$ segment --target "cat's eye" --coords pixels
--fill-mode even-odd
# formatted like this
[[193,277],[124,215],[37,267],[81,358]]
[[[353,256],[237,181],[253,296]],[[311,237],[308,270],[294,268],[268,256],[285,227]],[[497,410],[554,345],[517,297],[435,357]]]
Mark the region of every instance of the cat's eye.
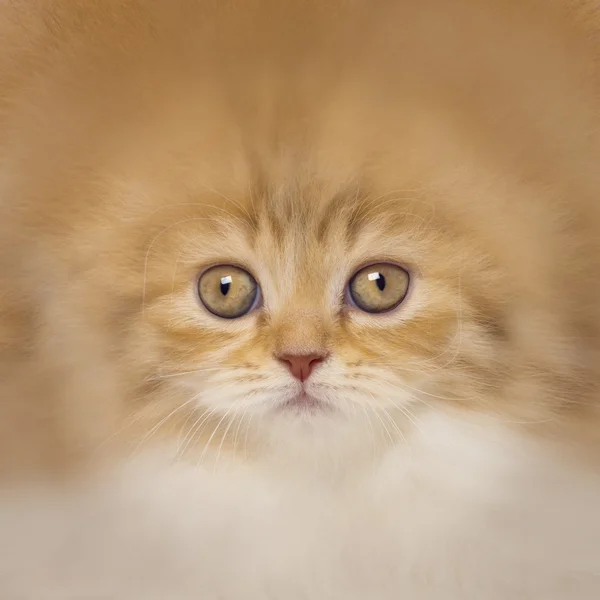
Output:
[[256,281],[249,272],[241,268],[230,265],[218,265],[210,268],[201,275],[198,284],[198,291],[200,299],[208,311],[221,318],[234,319],[244,316],[256,306],[259,294],[259,289]]
[[389,263],[376,263],[361,269],[353,275],[350,281],[348,291],[352,302],[357,308],[370,313],[383,313],[392,310],[402,303],[408,293],[410,281],[410,276],[406,270],[397,265]]

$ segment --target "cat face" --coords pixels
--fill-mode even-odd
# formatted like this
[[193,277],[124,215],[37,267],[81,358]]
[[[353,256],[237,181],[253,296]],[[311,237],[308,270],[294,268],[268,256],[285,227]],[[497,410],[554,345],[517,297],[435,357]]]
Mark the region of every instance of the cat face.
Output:
[[503,332],[497,304],[476,290],[496,285],[498,276],[490,261],[464,244],[452,246],[453,233],[437,221],[426,198],[405,194],[372,194],[358,187],[331,192],[313,185],[253,195],[251,199],[231,197],[191,205],[187,213],[169,221],[148,256],[143,326],[151,331],[158,350],[151,377],[163,396],[168,390],[181,399],[174,410],[193,411],[187,423],[190,436],[205,429],[220,442],[252,428],[268,439],[301,440],[320,431],[330,439],[351,432],[366,442],[382,437],[395,440],[404,435],[398,424],[418,422],[418,415],[435,404],[478,403],[484,381],[488,389],[499,376],[498,362]]

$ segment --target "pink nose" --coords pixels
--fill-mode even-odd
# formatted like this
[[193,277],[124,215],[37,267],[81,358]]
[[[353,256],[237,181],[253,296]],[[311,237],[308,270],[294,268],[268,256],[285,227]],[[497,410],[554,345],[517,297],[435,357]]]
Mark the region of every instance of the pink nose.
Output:
[[293,377],[302,382],[307,380],[316,366],[325,360],[326,356],[325,354],[321,354],[313,353],[314,354],[301,355],[283,354],[278,356],[279,360],[287,365]]

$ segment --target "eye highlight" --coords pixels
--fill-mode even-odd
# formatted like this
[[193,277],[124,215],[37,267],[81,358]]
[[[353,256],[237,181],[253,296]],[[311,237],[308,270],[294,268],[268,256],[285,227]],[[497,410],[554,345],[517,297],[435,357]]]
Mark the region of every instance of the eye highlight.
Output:
[[218,265],[210,268],[201,275],[198,284],[198,293],[201,301],[208,311],[219,317],[229,319],[235,319],[243,316],[250,312],[256,305],[259,293],[258,284],[251,274],[244,269],[230,265]]
[[410,281],[410,276],[406,270],[396,265],[389,263],[376,263],[363,268],[354,274],[349,282],[348,291],[353,304],[358,308],[369,313],[383,313],[392,310],[402,303],[408,293]]

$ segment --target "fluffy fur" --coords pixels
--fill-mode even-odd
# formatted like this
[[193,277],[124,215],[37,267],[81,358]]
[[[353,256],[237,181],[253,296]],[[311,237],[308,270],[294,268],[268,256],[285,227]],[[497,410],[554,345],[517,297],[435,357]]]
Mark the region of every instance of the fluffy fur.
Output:
[[[306,598],[587,598],[600,596],[599,518],[600,484],[599,322],[600,250],[599,100],[597,18],[593,2],[390,0],[250,2],[37,0],[0,5],[0,464],[6,480],[43,473],[71,475],[110,466],[109,482],[81,504],[109,506],[78,551],[79,569],[70,568],[74,545],[44,555],[43,528],[17,553],[5,593],[104,594],[112,598]],[[263,308],[237,321],[217,320],[199,304],[194,285],[202,269],[224,262],[251,270],[262,288]],[[411,291],[399,310],[370,316],[344,304],[345,283],[360,266],[383,259],[404,265],[411,273]],[[300,388],[275,355],[296,352],[329,355],[305,386],[326,408],[309,411],[282,407]],[[8,505],[1,518],[20,523]]]

